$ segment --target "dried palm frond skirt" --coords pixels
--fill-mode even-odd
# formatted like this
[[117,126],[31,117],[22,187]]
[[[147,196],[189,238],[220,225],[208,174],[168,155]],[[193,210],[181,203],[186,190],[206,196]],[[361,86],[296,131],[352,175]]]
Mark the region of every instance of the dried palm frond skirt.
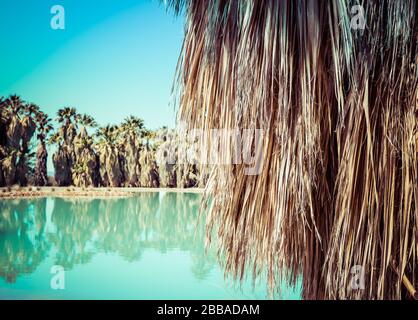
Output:
[[[270,288],[278,288],[281,281],[293,282],[302,277],[302,294],[304,299],[411,299],[418,284],[418,225],[417,114],[416,107],[417,87],[418,5],[416,0],[393,1],[389,0],[371,1],[269,0],[227,1],[167,0],[178,10],[184,10],[186,17],[185,38],[176,78],[179,120],[187,123],[187,130],[199,128],[208,133],[205,141],[210,143],[209,129],[257,128],[263,130],[261,153],[262,166],[258,175],[248,175],[244,164],[237,163],[217,165],[212,171],[204,199],[210,204],[207,216],[208,240],[215,231],[226,273],[242,278],[247,270],[256,277],[267,271]],[[224,155],[234,149],[234,140],[225,139],[219,152]],[[362,277],[359,282],[356,273],[359,269]]]

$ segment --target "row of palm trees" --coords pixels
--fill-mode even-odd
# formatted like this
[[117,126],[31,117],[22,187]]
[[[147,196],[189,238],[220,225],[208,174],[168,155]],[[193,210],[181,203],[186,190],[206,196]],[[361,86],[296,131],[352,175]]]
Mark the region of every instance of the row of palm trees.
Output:
[[[0,186],[20,185],[24,186],[28,185],[45,186],[52,183],[61,186],[95,187],[99,186],[112,187],[188,187],[199,186],[198,171],[197,166],[169,166],[157,164],[157,148],[167,142],[167,136],[171,135],[170,130],[164,127],[156,131],[146,129],[143,120],[134,116],[129,116],[119,125],[107,125],[101,128],[91,116],[79,113],[75,108],[67,107],[58,110],[54,126],[52,119],[35,104],[24,102],[17,94],[6,98],[0,98]],[[55,174],[52,182],[47,173],[48,145],[54,145],[56,150],[52,157]]]

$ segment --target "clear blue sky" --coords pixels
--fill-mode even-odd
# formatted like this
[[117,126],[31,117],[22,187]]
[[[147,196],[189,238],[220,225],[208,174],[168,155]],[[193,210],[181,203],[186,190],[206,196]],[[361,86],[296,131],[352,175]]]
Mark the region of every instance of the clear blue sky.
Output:
[[[174,74],[183,39],[183,17],[176,17],[172,11],[167,12],[163,4],[155,0],[0,0],[0,97],[15,93],[21,95],[24,100],[36,103],[46,112],[54,117],[57,109],[66,106],[75,106],[80,112],[92,115],[101,125],[120,122],[127,116],[131,114],[144,118],[146,127],[153,129],[166,125],[172,127],[175,122],[175,114],[173,108],[169,103]],[[54,30],[50,27],[51,7],[58,4],[65,8],[65,30]]]

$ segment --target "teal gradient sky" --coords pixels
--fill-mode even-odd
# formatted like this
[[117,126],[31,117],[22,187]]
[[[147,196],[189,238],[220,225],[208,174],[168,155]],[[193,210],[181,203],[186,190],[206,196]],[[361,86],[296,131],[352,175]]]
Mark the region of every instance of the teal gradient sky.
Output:
[[[15,93],[21,95],[24,100],[37,104],[53,118],[57,109],[66,106],[74,106],[82,113],[91,114],[101,126],[110,123],[117,123],[132,114],[143,118],[147,127],[153,129],[166,125],[172,127],[175,122],[175,112],[170,102],[172,84],[183,37],[184,21],[182,16],[177,17],[171,12],[167,12],[163,4],[155,0],[0,0],[0,97]],[[65,8],[66,30],[53,30],[50,26],[51,17],[50,8],[57,3]]]

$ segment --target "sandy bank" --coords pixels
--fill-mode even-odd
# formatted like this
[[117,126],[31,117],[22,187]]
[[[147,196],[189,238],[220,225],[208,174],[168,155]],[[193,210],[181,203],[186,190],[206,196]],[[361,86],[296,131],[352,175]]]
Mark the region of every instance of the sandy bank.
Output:
[[147,192],[167,192],[190,193],[202,193],[204,189],[196,188],[138,188],[125,187],[117,188],[111,188],[107,187],[99,188],[89,188],[67,187],[0,187],[0,199],[28,198],[43,197],[48,197],[52,196],[57,197],[98,197],[96,198],[105,197],[125,197],[134,196],[135,194]]

